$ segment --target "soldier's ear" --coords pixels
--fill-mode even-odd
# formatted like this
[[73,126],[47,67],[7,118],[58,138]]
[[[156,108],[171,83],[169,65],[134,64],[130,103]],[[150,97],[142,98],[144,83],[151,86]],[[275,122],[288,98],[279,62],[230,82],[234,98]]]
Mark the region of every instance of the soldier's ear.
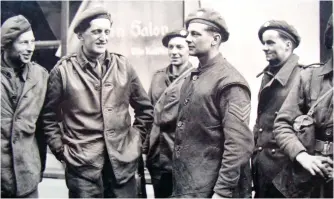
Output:
[[77,36],[80,41],[84,40],[83,39],[81,31],[80,33],[77,33]]
[[294,49],[293,48],[293,46],[292,41],[288,40],[286,40],[286,50]]
[[219,45],[221,41],[221,39],[222,39],[220,34],[216,33],[214,33],[213,37],[214,39],[211,44],[212,46]]

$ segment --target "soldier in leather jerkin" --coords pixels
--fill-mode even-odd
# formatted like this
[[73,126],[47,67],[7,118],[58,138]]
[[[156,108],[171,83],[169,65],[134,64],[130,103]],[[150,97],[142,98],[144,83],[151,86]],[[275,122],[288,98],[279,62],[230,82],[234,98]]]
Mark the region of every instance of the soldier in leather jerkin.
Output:
[[[80,47],[76,53],[63,57],[51,71],[48,86],[44,108],[42,116],[44,129],[49,147],[58,160],[62,161],[66,165],[65,174],[66,184],[69,190],[69,197],[91,198],[116,197],[122,197],[133,198],[137,196],[135,175],[138,165],[138,159],[141,155],[142,145],[146,137],[146,133],[153,121],[153,109],[148,96],[142,85],[138,76],[126,57],[116,53],[110,53],[107,49],[112,23],[109,12],[103,7],[94,7],[81,13],[74,29],[81,43]],[[129,111],[129,105],[133,108],[135,113],[133,126],[131,120]],[[63,131],[59,128],[58,121],[63,123]]]

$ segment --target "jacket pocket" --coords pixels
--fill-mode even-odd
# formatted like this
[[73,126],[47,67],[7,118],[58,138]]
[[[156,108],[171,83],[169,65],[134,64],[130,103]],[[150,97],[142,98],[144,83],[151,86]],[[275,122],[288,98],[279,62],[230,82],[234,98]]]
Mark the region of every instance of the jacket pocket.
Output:
[[117,151],[120,152],[125,152],[129,150],[131,147],[131,150],[139,151],[141,148],[141,138],[140,134],[138,130],[131,126],[128,133],[120,142],[117,148]]

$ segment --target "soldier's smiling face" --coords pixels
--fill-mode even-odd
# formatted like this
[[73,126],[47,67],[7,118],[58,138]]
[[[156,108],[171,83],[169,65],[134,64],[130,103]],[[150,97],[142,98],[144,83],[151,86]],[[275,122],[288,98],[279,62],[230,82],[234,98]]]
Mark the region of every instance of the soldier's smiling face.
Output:
[[189,34],[188,35],[186,39],[189,49],[189,53],[190,55],[199,57],[200,56],[209,53],[207,52],[211,49],[211,45],[214,39],[213,34],[208,31],[207,32],[208,25],[194,22],[195,23],[190,23],[187,29]]
[[272,65],[276,65],[284,61],[291,55],[292,51],[292,42],[281,37],[278,31],[274,30],[267,30],[263,33],[262,37],[263,45],[263,51],[265,52],[266,60]]
[[179,66],[183,64],[188,61],[189,55],[189,50],[188,45],[184,37],[175,37],[171,39],[170,40],[168,43],[168,53],[170,60],[170,64],[177,66]]
[[82,41],[84,51],[89,55],[94,57],[98,56],[102,54],[106,51],[109,38],[109,36],[111,28],[111,23],[109,19],[103,18],[96,18],[98,19],[93,19],[90,23],[90,27],[83,32],[78,34],[78,38]]
[[33,33],[31,30],[21,34],[12,44],[6,51],[8,54],[9,59],[10,59],[14,62],[19,64],[26,63],[30,62],[35,48],[35,38]]

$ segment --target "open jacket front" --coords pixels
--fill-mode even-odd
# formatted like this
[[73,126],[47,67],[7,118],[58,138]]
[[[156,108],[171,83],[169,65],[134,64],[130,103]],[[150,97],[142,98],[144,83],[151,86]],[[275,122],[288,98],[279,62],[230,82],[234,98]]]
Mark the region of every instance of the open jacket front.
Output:
[[[99,179],[104,162],[105,152],[107,153],[113,168],[117,183],[126,183],[134,174],[137,167],[137,160],[141,152],[142,143],[145,139],[147,131],[151,124],[153,119],[152,114],[153,108],[146,92],[143,88],[139,79],[136,73],[124,56],[117,54],[106,52],[106,61],[107,69],[105,74],[102,79],[97,78],[89,69],[90,66],[81,49],[77,54],[63,58],[50,74],[49,84],[46,100],[45,110],[43,115],[44,127],[50,148],[59,158],[63,146],[64,149],[62,154],[67,165],[72,167],[81,175],[90,179]],[[131,118],[129,112],[129,105],[133,106],[135,113],[135,119],[133,127],[131,125]],[[64,127],[63,135],[58,124],[58,123],[60,118]]]
[[26,75],[22,93],[18,96],[13,92],[10,79],[16,78],[12,74],[8,72],[4,66],[5,62],[2,62],[1,71],[1,190],[5,190],[7,195],[10,191],[12,195],[22,196],[28,194],[36,189],[41,179],[41,175],[45,167],[46,149],[46,145],[39,121],[39,116],[43,106],[47,86],[48,72],[42,67],[35,63],[30,63],[26,64]]

